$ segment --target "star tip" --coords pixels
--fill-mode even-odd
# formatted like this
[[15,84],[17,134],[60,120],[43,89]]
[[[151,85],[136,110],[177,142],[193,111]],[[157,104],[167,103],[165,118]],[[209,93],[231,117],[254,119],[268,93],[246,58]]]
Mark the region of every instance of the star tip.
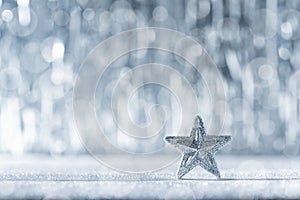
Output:
[[182,178],[187,172],[183,170],[181,169],[183,168],[180,168],[177,173],[177,177],[178,179],[182,179]]
[[180,174],[177,174],[177,179],[181,180],[183,176],[182,174],[178,175]]
[[199,122],[203,120],[202,119],[201,116],[197,114],[194,119],[194,120]]
[[170,138],[172,138],[170,136],[166,136],[162,139],[166,142],[170,142]]
[[201,118],[199,114],[196,114],[195,116],[195,120],[197,118]]
[[221,179],[221,177],[220,173],[216,173],[215,176],[218,178],[216,179]]
[[200,115],[197,114],[194,119],[194,128],[198,128],[202,126],[203,125],[203,121]]
[[232,140],[232,136],[229,136],[227,137],[229,142],[230,141]]

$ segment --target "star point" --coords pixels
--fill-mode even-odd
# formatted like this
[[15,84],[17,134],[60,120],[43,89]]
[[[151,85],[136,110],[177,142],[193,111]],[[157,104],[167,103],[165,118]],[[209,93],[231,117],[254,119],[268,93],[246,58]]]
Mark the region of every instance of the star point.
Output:
[[214,154],[218,151],[227,143],[231,140],[231,136],[225,135],[226,136],[207,135],[205,130],[203,121],[198,114],[195,118],[192,130],[191,131],[190,136],[166,136],[165,141],[173,145],[183,153],[180,165],[176,176],[180,179],[194,168],[197,166],[200,166],[207,171],[214,175],[218,178],[221,178],[220,172],[219,172],[216,161],[215,162]]

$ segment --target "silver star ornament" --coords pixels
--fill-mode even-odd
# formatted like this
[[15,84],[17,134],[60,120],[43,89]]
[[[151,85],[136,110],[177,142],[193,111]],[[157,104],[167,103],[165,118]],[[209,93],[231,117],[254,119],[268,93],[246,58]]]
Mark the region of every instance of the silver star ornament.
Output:
[[223,147],[227,143],[231,140],[231,136],[225,135],[227,136],[206,135],[206,133],[203,122],[200,116],[197,115],[195,118],[193,127],[191,131],[190,136],[166,136],[165,141],[173,145],[180,150],[183,154],[180,166],[177,173],[177,177],[180,179],[198,165],[219,178],[221,177],[214,157],[215,153]]

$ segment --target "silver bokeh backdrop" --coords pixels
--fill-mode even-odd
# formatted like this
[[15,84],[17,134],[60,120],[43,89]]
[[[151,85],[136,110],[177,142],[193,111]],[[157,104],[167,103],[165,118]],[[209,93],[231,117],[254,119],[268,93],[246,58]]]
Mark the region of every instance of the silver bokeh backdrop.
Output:
[[[93,0],[61,1],[51,0],[45,1],[31,0],[6,1],[0,0],[0,152],[16,155],[31,153],[42,153],[54,155],[87,153],[82,145],[74,124],[72,106],[73,88],[80,66],[89,53],[98,43],[118,33],[135,28],[148,27],[161,27],[176,30],[194,38],[203,46],[217,66],[222,76],[226,97],[226,113],[223,134],[231,134],[233,138],[231,145],[222,153],[243,154],[273,154],[298,155],[300,143],[300,55],[300,2],[295,0],[286,1],[276,0],[259,1],[233,0],[226,1],[208,0],[158,0],[154,1],[140,0],[97,1]],[[118,76],[124,74],[134,66],[144,64],[145,60],[150,58],[151,62],[159,63],[180,68],[180,64],[185,65],[184,61],[162,51],[140,50],[121,57],[113,63],[102,82],[103,88],[99,87],[94,96],[105,103],[106,96],[112,91],[111,82],[117,80]],[[132,121],[140,125],[148,125],[149,119],[145,109],[158,103],[169,109],[170,117],[177,119],[176,112],[181,103],[165,88],[159,88],[159,85],[147,85],[130,98],[134,102],[124,102],[125,108],[130,109]],[[190,69],[182,72],[199,91],[197,93],[204,121],[209,125],[210,105],[209,93],[201,77],[197,75]],[[111,131],[118,145],[134,147],[137,152],[148,151],[142,146],[135,146],[117,134],[117,131]],[[99,117],[107,124],[112,123],[102,111]],[[175,79],[170,82],[180,88],[180,82]],[[222,134],[214,132],[212,127],[210,134]],[[106,104],[96,105],[97,109]],[[175,126],[170,124],[170,131]],[[189,53],[195,53],[192,48]]]

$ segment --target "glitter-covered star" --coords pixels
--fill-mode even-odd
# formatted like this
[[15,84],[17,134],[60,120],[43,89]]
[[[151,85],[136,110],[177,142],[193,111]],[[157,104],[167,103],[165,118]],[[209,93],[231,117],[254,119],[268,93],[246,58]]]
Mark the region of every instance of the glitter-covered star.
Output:
[[203,122],[200,116],[197,115],[195,118],[194,123],[190,136],[166,136],[165,140],[183,152],[182,160],[176,176],[180,179],[195,167],[199,165],[206,170],[219,178],[220,178],[220,173],[217,166],[214,156],[215,153],[219,150],[227,143],[231,140],[231,136],[224,136],[206,135],[206,133]]

